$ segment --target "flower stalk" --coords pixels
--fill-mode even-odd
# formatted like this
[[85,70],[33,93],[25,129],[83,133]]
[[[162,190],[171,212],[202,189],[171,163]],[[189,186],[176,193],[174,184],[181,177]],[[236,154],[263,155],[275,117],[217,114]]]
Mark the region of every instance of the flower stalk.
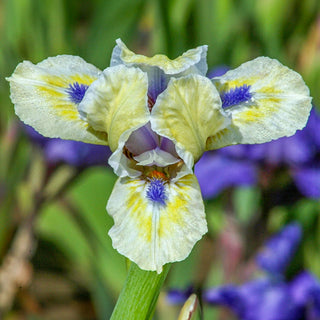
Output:
[[128,273],[126,281],[111,317],[111,320],[120,320],[124,319],[131,320],[151,320],[155,310],[155,306],[162,286],[170,268],[171,264],[166,264],[163,268],[162,273],[158,274],[157,272],[145,271],[139,268],[135,263],[131,263]]

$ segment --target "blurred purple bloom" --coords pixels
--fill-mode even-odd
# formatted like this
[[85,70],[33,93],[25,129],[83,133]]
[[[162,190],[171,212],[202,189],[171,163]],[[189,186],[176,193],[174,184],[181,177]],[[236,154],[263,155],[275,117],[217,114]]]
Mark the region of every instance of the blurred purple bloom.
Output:
[[297,187],[301,193],[303,193],[306,197],[313,198],[315,199],[320,198],[320,166],[318,165],[313,165],[315,166],[307,167],[303,167],[293,170],[293,178]]
[[23,129],[31,140],[33,142],[41,147],[41,148],[45,146],[51,139],[43,136],[30,126],[28,125],[23,125]]
[[211,78],[218,77],[224,75],[229,69],[230,71],[230,67],[229,67],[225,65],[221,65],[212,69],[208,72],[207,77],[211,79]]
[[283,274],[286,268],[290,262],[301,240],[302,235],[302,231],[301,226],[297,223],[291,223],[284,228],[278,233],[272,237],[267,241],[263,250],[257,254],[256,258],[256,262],[260,268],[268,272],[273,275],[279,275]]
[[320,113],[314,108],[313,108],[310,113],[309,119],[308,121],[307,128],[306,132],[310,140],[314,143],[316,147],[320,148],[320,137],[319,133],[320,119]]
[[[255,148],[253,148],[253,145],[235,145],[231,146],[228,146],[219,150],[218,153],[233,159],[240,160],[246,159],[247,161],[258,160],[262,159],[264,154],[263,155],[263,150]],[[257,145],[260,146],[262,145]]]
[[224,190],[232,186],[240,186],[238,185],[246,186],[255,184],[257,177],[255,165],[247,161],[238,161],[218,155],[214,152],[206,152],[195,166],[195,175],[197,176],[204,199],[208,199],[213,197],[223,190]]
[[305,308],[305,312],[308,320],[313,320],[320,319],[320,284],[319,280],[314,277],[310,272],[303,272],[293,279],[289,285],[290,292],[294,299],[296,304],[300,306]]
[[299,131],[294,135],[290,137],[284,137],[273,141],[258,145],[251,145],[251,156],[253,160],[258,160],[271,165],[292,165],[305,163],[310,160],[311,160],[315,153],[315,150],[312,145],[310,140],[306,138],[306,131]]
[[203,297],[204,301],[210,304],[215,305],[219,305],[224,306],[230,308],[233,312],[239,316],[244,316],[246,305],[245,307],[246,302],[244,298],[240,292],[239,287],[232,285],[227,285],[219,287],[210,289],[204,292]]
[[50,139],[44,149],[46,157],[51,164],[57,164],[63,162],[78,167],[82,167],[98,165],[107,165],[108,158],[111,153],[108,147],[99,145],[91,145],[81,142],[74,141],[68,140],[54,139]]
[[276,283],[266,278],[251,281],[241,286],[232,286],[230,285],[218,288],[210,289],[204,293],[204,300],[211,304],[225,306],[229,308],[242,320],[297,320],[301,318],[302,312],[302,308],[296,304],[292,296],[291,296],[289,288],[283,283]]
[[111,154],[109,147],[100,145],[93,145],[75,141],[58,139],[59,138],[51,139],[44,137],[38,133],[32,128],[28,126],[24,126],[26,131],[31,140],[42,148],[44,152],[46,159],[50,165],[55,165],[61,163],[66,163],[70,165],[78,167],[82,167],[98,165],[107,165],[108,158]]
[[300,305],[305,305],[315,292],[320,288],[320,284],[319,280],[314,277],[310,272],[304,271],[297,276],[291,281],[290,286],[290,290],[294,298],[296,303]]
[[[301,239],[302,233],[301,227],[296,223],[292,223],[281,229],[283,230],[271,238],[266,244],[268,251],[264,251],[257,255],[259,266],[270,273],[261,278],[252,280],[241,285],[236,285],[230,284],[212,288],[205,290],[202,295],[203,301],[209,304],[217,306],[223,306],[227,308],[237,316],[239,320],[320,320],[320,282],[310,273],[306,271],[301,273],[290,282],[286,282],[283,277],[278,277],[279,273],[282,273],[293,255]],[[186,292],[181,290],[172,290],[169,294],[168,298],[170,303],[183,303],[189,296]]]
[[169,290],[166,297],[169,304],[181,304],[185,303],[185,302],[194,291],[192,286],[190,286],[185,289],[186,290],[173,289]]

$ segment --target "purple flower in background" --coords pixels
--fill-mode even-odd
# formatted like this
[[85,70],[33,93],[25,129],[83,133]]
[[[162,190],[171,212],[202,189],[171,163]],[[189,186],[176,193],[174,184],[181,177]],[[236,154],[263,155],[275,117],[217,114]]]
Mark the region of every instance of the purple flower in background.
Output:
[[307,167],[296,168],[298,169],[293,170],[293,178],[297,187],[300,191],[302,193],[307,197],[316,199],[320,197],[320,166],[318,165],[312,165],[311,163],[310,167],[306,166]]
[[278,283],[266,278],[267,279],[262,279],[254,280],[239,286],[232,286],[230,285],[207,290],[204,294],[204,300],[209,303],[215,305],[221,305],[227,307],[231,310],[242,320],[297,320],[301,319],[303,308],[295,303],[294,299],[290,292],[289,287],[284,283]]
[[39,134],[32,128],[29,126],[25,126],[25,130],[32,141],[38,145],[42,148],[45,155],[46,159],[50,165],[56,165],[60,163],[66,163],[73,166],[78,167],[84,167],[98,165],[107,165],[108,158],[111,154],[109,147],[100,145],[93,145],[75,141],[58,139],[59,138],[54,139],[46,138]]
[[264,270],[275,276],[283,274],[286,268],[294,255],[301,240],[302,235],[302,231],[301,226],[297,223],[291,223],[284,228],[278,233],[269,239],[265,244],[264,248],[257,254],[256,258],[256,262],[259,267]]
[[303,194],[307,197],[316,199],[320,198],[320,137],[319,133],[320,123],[320,116],[318,112],[314,108],[310,114],[309,120],[307,125],[304,131],[307,139],[311,145],[310,149],[313,151],[313,157],[310,157],[306,162],[299,166],[293,167],[291,171],[292,172],[292,176],[298,189]]
[[210,304],[219,306],[224,306],[229,308],[237,315],[241,317],[245,314],[245,310],[246,308],[245,303],[245,299],[242,297],[238,287],[233,285],[226,285],[219,287],[213,288],[205,291],[203,297],[204,301]]
[[292,223],[284,227],[281,231],[266,242],[266,249],[259,253],[256,258],[257,263],[263,270],[268,271],[268,274],[262,278],[253,280],[238,286],[232,285],[227,285],[206,290],[203,295],[204,301],[210,304],[222,306],[229,308],[241,320],[320,320],[320,282],[310,273],[306,271],[301,273],[288,283],[281,277],[277,276],[283,273],[297,248],[301,239],[302,233],[301,227],[296,223]]
[[268,179],[275,178],[268,174],[278,168],[287,168],[296,187],[305,196],[311,198],[320,198],[320,167],[319,163],[320,155],[320,136],[318,133],[320,126],[320,117],[314,108],[311,113],[306,127],[301,131],[297,132],[294,136],[281,138],[277,140],[266,143],[255,145],[239,145],[229,146],[219,150],[206,152],[195,167],[195,173],[198,179],[203,195],[207,199],[212,198],[227,188],[235,186],[246,186],[256,184],[261,178],[260,173],[267,175]]
[[[302,233],[301,226],[297,223],[291,223],[283,228],[282,230],[267,241],[265,245],[266,249],[258,254],[256,258],[258,265],[264,270],[269,272],[262,277],[251,280],[240,285],[229,284],[217,287],[209,288],[203,292],[202,297],[204,302],[214,306],[223,306],[229,310],[240,320],[320,320],[320,282],[309,272],[305,271],[296,276],[290,281],[285,281],[284,277],[279,277],[284,271],[291,259],[301,239]],[[168,300],[171,304],[183,303],[188,297],[187,290],[173,290],[169,293]]]
[[222,156],[223,155],[217,156],[215,152],[206,152],[204,155],[195,166],[195,175],[197,176],[204,199],[209,199],[216,195],[223,190],[229,187],[242,185],[243,186],[247,186],[255,184],[257,181],[257,176],[256,167],[250,162],[245,160],[241,161],[238,161],[231,158]]
[[313,320],[320,319],[320,284],[319,280],[314,277],[311,273],[305,271],[300,274],[293,279],[289,285],[290,292],[294,299],[296,304],[300,306],[305,308],[306,315],[308,320]]
[[215,77],[218,77],[224,75],[227,71],[231,70],[229,69],[231,68],[225,65],[221,65],[217,67],[212,69],[207,73],[207,77],[211,79]]
[[320,146],[319,123],[320,125],[320,115],[318,111],[314,108],[313,108],[310,113],[309,119],[308,122],[308,128],[306,132],[314,144],[319,148]]
[[46,145],[49,140],[50,142],[50,138],[47,138],[43,136],[40,134],[30,126],[26,125],[23,125],[22,128],[23,131],[26,132],[27,136],[31,139],[30,140],[42,148]]
[[184,290],[174,289],[169,290],[166,297],[168,302],[171,304],[183,304],[189,297],[194,291],[193,287],[191,285]]
[[61,162],[69,163],[67,164],[78,167],[82,167],[98,165],[107,165],[109,157],[111,153],[108,147],[99,145],[91,145],[84,143],[75,141],[67,140],[55,139],[51,139],[47,144],[45,148],[45,154],[47,159],[53,164],[57,164]]

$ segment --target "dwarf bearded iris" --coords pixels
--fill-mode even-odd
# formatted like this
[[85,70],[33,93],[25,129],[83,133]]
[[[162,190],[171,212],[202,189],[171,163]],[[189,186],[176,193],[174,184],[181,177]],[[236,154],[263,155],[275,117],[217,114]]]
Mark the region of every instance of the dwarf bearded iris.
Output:
[[203,201],[197,180],[193,172],[193,166],[205,151],[241,143],[261,143],[293,134],[305,126],[311,107],[309,92],[300,75],[272,59],[261,57],[246,63],[222,76],[211,79],[206,77],[207,67],[206,58],[207,46],[202,46],[189,50],[173,61],[161,54],[150,57],[135,54],[127,48],[119,39],[111,57],[111,65],[102,72],[78,57],[65,55],[49,58],[35,65],[27,61],[19,64],[10,79],[11,95],[17,116],[45,136],[82,141],[89,143],[109,145],[112,152],[109,163],[119,177],[107,204],[107,210],[116,222],[109,232],[114,248],[146,270],[155,270],[160,273],[164,264],[185,259],[195,244],[207,231]]

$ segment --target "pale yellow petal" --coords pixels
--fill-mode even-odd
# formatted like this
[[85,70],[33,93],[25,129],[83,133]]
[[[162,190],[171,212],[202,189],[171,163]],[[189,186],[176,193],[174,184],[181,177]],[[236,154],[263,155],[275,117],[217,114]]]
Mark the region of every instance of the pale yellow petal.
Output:
[[249,100],[226,108],[226,113],[232,117],[232,121],[231,125],[210,138],[207,144],[207,149],[214,149],[233,144],[243,143],[247,144],[262,143],[285,136],[291,136],[299,129],[303,128],[307,121],[311,107],[311,99],[308,88],[299,74],[292,70],[284,66],[276,60],[265,57],[261,57],[243,64],[236,69],[228,72],[224,75],[213,80],[221,94],[237,87],[250,86],[249,90],[251,97]]
[[92,84],[88,90],[85,97],[78,107],[81,114],[95,130],[107,132],[110,149],[114,152],[118,147],[121,141],[124,144],[131,132],[145,124],[149,121],[150,113],[147,106],[147,98],[148,82],[146,74],[137,68],[129,68],[121,65],[105,69],[97,81]]
[[87,87],[98,78],[100,71],[92,65],[87,63],[79,57],[64,55],[49,58],[35,65],[28,61],[25,61],[19,64],[11,77],[7,79],[10,83],[11,99],[15,106],[15,111],[22,121],[33,127],[43,135],[54,138],[57,137],[65,139],[77,140],[89,143],[102,144],[107,144],[106,134],[102,132],[98,132],[94,130],[80,116],[77,109],[77,103],[73,101],[70,92],[70,86],[77,84],[77,85]]
[[165,204],[161,204],[154,202],[147,197],[147,193],[149,182],[141,179],[119,178],[115,185],[108,202],[107,209],[109,214],[113,217],[115,224],[109,232],[114,248],[134,262],[142,269],[161,272],[164,264],[185,259],[190,253],[195,244],[207,231],[204,208],[200,190],[196,178],[192,173],[181,178],[175,182],[169,182],[164,185],[166,196]]
[[229,124],[229,120],[221,108],[221,101],[218,92],[209,79],[198,75],[192,75],[177,79],[172,78],[167,88],[163,93],[159,95],[151,114],[151,123],[152,129],[162,136],[164,136],[174,141],[178,153],[184,160],[187,165],[193,167],[193,161],[197,161],[205,150],[207,138],[222,130]]
[[111,66],[125,63],[124,64],[128,66],[136,66],[140,67],[145,71],[149,70],[143,68],[148,67],[157,67],[164,71],[165,74],[170,75],[185,73],[197,73],[205,75],[207,71],[206,54],[207,56],[207,47],[206,45],[191,49],[184,53],[176,59],[172,60],[165,55],[161,54],[158,54],[152,57],[148,57],[140,54],[136,54],[128,49],[124,43],[119,39],[116,40],[117,44],[113,51],[111,62]]

